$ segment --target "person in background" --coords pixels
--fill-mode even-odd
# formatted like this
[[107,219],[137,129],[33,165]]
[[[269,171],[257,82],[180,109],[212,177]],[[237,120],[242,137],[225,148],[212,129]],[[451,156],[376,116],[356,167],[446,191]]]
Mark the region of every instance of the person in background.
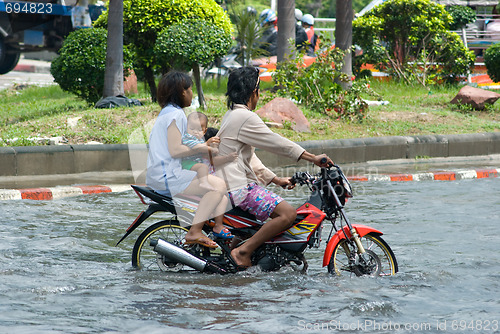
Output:
[[296,21],[295,30],[295,44],[298,51],[300,51],[305,48],[307,47],[308,36],[304,28],[301,23],[302,18],[303,14],[301,10],[296,8],[295,11],[295,17]]
[[319,45],[317,42],[318,38],[314,31],[314,17],[310,14],[305,14],[302,18],[302,25],[304,28],[306,32],[309,44],[307,50],[307,55],[310,56],[314,56],[315,51],[318,49]]
[[277,56],[277,17],[274,11],[270,9],[266,9],[261,12],[259,17],[259,21],[261,26],[264,30],[262,35],[258,42],[259,48],[265,51],[266,56]]

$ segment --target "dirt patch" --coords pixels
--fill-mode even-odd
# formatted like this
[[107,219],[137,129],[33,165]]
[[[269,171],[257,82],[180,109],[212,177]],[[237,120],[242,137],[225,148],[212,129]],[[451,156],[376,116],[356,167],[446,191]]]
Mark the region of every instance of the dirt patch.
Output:
[[388,112],[382,111],[373,117],[376,119],[386,122],[399,121],[403,121],[419,123],[433,123],[446,117],[442,115],[437,115],[430,113],[423,112],[421,113],[416,112],[398,111],[392,111]]

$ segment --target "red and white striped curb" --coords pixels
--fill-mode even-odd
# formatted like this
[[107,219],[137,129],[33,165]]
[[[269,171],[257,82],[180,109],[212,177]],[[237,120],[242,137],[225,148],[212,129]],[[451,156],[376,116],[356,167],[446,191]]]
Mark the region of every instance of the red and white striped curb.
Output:
[[18,189],[0,189],[0,200],[17,200],[21,199],[42,200],[49,200],[81,195],[86,194],[111,193],[112,192],[122,192],[132,190],[131,185],[95,185],[93,186],[62,186],[42,188]]
[[[119,192],[123,192],[133,190],[129,185],[96,185],[92,186],[62,186],[41,188],[21,189],[0,189],[0,200],[18,200],[22,199],[41,200],[49,200],[86,194],[91,194]],[[496,168],[488,169],[465,170],[453,171],[443,171],[419,173],[407,174],[377,174],[362,176],[348,176],[349,181],[428,181],[432,180],[449,181],[467,179],[494,178],[500,174],[500,169]]]
[[494,168],[489,169],[464,170],[454,171],[443,171],[407,174],[378,174],[363,176],[349,176],[348,179],[352,181],[426,181],[430,180],[449,181],[467,179],[478,179],[482,178],[499,177],[500,169]]

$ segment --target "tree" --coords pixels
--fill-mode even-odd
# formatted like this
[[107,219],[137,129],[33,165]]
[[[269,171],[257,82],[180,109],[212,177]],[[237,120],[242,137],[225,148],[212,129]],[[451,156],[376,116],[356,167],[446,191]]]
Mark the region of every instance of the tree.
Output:
[[232,42],[231,35],[215,25],[203,20],[187,20],[181,23],[172,25],[166,28],[159,33],[154,50],[154,53],[160,65],[165,68],[193,69],[193,73],[198,94],[200,105],[205,110],[206,105],[200,78],[200,65],[208,65],[216,59],[226,54],[230,47]]
[[[182,22],[189,19],[200,20],[204,20],[222,29],[226,33],[232,33],[232,26],[228,16],[218,4],[213,0],[183,0],[169,1],[147,0],[124,0],[123,4],[124,12],[123,24],[124,24],[124,41],[133,45],[136,53],[136,65],[143,69],[145,78],[150,90],[153,101],[156,101],[156,91],[155,72],[157,61],[155,58],[154,49],[158,34],[165,28]],[[108,19],[108,13],[103,13],[95,23],[96,26],[104,26]]]
[[[391,72],[396,78],[409,82],[416,81],[424,85],[443,81],[453,81],[456,77],[467,74],[474,62],[474,54],[466,49],[456,33],[452,33],[448,30],[453,19],[443,6],[428,0],[389,0],[377,6],[367,13],[353,21],[353,42],[363,49],[362,63],[375,64],[377,68]],[[458,61],[460,66],[447,66]]]
[[245,9],[240,11],[232,7],[232,18],[234,22],[236,31],[237,53],[238,54],[237,59],[243,66],[249,65],[252,58],[256,58],[260,57],[265,53],[262,49],[258,47],[258,42],[262,36],[263,30],[259,23],[256,12]]
[[[344,51],[344,60],[343,62],[342,73],[346,74],[348,77],[352,77],[352,57],[350,51],[352,47],[352,21],[353,17],[352,0],[336,0],[338,17],[336,21],[336,28],[335,33],[336,47]],[[346,82],[339,82],[344,89],[348,89],[351,83],[350,80]]]
[[107,31],[108,31],[107,40],[106,63],[103,92],[103,97],[122,95],[124,95],[123,74],[123,0],[110,0],[109,5],[109,17]]
[[[285,59],[290,57],[294,54],[295,44],[295,26],[296,22],[295,17],[295,0],[278,0],[278,17],[280,18],[278,21],[277,52],[277,61],[281,62]],[[293,43],[288,42],[293,39]]]

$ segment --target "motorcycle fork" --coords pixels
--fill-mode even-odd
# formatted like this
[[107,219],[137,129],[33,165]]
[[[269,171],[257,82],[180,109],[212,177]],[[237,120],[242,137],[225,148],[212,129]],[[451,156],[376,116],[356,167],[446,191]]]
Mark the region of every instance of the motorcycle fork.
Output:
[[[345,232],[342,228],[344,235],[349,242],[354,241],[358,251],[358,254],[363,254],[366,252],[361,242],[358,234],[355,228],[351,224],[347,216],[346,215],[340,200],[333,187],[330,180],[327,180],[327,184],[330,192],[334,198],[336,204],[339,209],[340,214],[343,219],[348,227],[351,234],[351,239]],[[350,254],[350,252],[347,253]]]

